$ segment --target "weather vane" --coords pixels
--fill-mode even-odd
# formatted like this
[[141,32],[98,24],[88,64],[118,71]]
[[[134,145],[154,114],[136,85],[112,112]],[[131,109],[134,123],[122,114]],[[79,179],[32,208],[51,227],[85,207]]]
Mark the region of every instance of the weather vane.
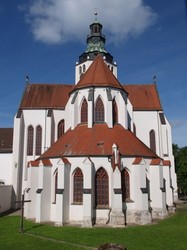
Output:
[[153,83],[156,84],[157,80],[157,78],[155,74],[153,77]]
[[26,79],[26,84],[29,84],[29,76],[27,74]]
[[97,21],[98,9],[96,7],[94,13],[95,17],[95,21]]

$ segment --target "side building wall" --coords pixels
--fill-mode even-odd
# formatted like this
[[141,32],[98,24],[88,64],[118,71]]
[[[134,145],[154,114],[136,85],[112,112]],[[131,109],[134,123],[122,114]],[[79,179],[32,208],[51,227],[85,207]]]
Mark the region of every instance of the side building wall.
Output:
[[4,212],[9,211],[12,207],[12,192],[13,190],[11,185],[6,185],[4,186],[0,186],[0,214]]

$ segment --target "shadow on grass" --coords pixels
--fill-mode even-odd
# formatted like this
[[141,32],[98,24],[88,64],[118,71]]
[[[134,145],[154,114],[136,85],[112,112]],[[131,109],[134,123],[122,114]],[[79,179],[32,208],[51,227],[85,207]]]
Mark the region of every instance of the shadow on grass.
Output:
[[[18,210],[11,210],[1,213],[0,216],[1,217],[7,216],[12,214],[15,213],[21,209],[16,209]],[[18,214],[18,216],[19,216],[19,215]]]
[[44,225],[42,224],[36,224],[32,225],[28,226],[30,225],[25,226],[28,228],[24,229],[23,228],[23,233],[30,233],[35,234],[32,230],[42,227],[44,227]]

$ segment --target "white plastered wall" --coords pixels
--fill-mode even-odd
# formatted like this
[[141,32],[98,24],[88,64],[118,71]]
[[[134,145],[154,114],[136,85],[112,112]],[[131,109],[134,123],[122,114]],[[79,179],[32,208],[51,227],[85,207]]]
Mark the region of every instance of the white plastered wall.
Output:
[[[67,104],[66,109],[68,110],[67,115],[67,121],[66,119],[67,128],[71,127],[73,129],[80,123],[81,111],[81,105],[84,98],[87,100],[89,113],[88,111],[88,127],[92,127],[94,122],[94,109],[98,96],[102,99],[104,105],[105,115],[105,121],[109,127],[110,128],[114,127],[113,126],[112,115],[112,101],[108,100],[106,88],[94,88],[93,93],[93,101],[88,101],[89,89],[90,88],[85,88],[87,89],[83,89],[79,90],[74,103],[72,104],[71,102],[75,94],[75,93],[72,94]],[[118,122],[125,128],[127,128],[128,124],[127,119],[127,112],[126,101],[127,97],[125,92],[121,93],[121,91],[119,90],[111,89],[111,93],[112,99],[115,99],[118,109]],[[71,121],[68,115],[68,111],[71,115]],[[132,107],[131,110],[132,112]]]
[[158,115],[156,111],[134,111],[133,113],[135,125],[136,125],[136,136],[149,147],[150,147],[150,141],[149,132],[152,130],[156,131],[155,132],[156,150],[157,155],[161,156],[159,155],[161,154],[160,149],[159,131],[158,126]]
[[5,153],[1,154],[0,152],[0,182],[2,182],[6,185],[11,185],[13,184],[12,175],[12,153]]
[[[79,81],[82,73],[83,75],[88,69],[92,63],[94,61],[92,61],[88,59],[88,60],[84,62],[79,64],[78,62],[76,63],[75,70],[75,83],[76,85]],[[116,78],[117,78],[117,66],[115,62],[115,64],[107,63],[105,60],[105,62],[111,71],[112,71]],[[85,68],[85,71],[82,69]]]

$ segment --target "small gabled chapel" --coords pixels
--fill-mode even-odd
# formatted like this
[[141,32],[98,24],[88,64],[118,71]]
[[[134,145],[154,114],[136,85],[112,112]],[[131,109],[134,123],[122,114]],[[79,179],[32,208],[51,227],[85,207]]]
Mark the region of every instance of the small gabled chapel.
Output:
[[173,153],[172,148],[171,127],[164,113],[155,83],[130,85],[120,83],[117,77],[117,65],[112,56],[105,48],[105,37],[102,33],[102,26],[97,19],[90,26],[90,33],[87,38],[87,49],[79,56],[79,60],[75,66],[75,85],[53,84],[36,84],[28,83],[26,87],[17,113],[14,120],[13,155],[12,171],[15,200],[19,200],[22,193],[32,202],[25,204],[24,216],[37,222],[53,221],[56,225],[73,224],[79,224],[86,227],[97,225],[124,226],[130,223],[145,224],[150,223],[154,219],[161,219],[167,217],[168,213],[175,211],[174,202],[177,197],[177,187]]

